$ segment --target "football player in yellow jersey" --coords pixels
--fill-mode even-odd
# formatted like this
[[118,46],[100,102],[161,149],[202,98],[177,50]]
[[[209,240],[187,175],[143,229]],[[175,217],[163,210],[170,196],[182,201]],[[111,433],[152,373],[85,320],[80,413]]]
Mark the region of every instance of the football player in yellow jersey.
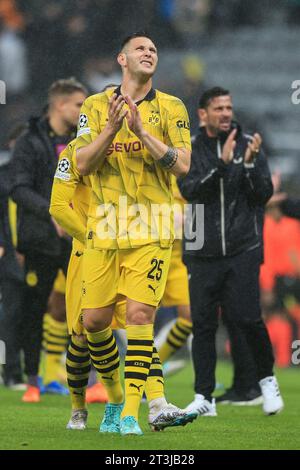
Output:
[[[61,154],[55,175],[50,207],[50,212],[57,222],[62,224],[67,233],[73,237],[73,245],[68,270],[66,285],[66,304],[68,328],[71,339],[67,353],[67,374],[72,406],[72,415],[67,427],[71,429],[84,429],[87,418],[87,413],[85,399],[91,362],[81,318],[81,269],[86,227],[86,222],[91,190],[87,178],[80,177],[72,160],[75,147],[74,139]],[[115,377],[113,381],[108,381],[100,374],[109,394],[122,393],[119,377]],[[111,355],[115,356],[112,364],[117,367],[119,358],[114,338],[112,337],[109,345],[111,349]]]
[[[174,236],[172,229],[172,217],[166,218],[159,213],[153,224],[153,216],[158,207],[171,207],[173,200],[171,188],[171,174],[183,177],[189,170],[191,149],[188,116],[183,104],[179,99],[152,89],[152,79],[158,60],[156,47],[150,37],[141,32],[124,39],[118,59],[123,74],[122,85],[115,90],[111,90],[89,97],[82,106],[76,143],[78,170],[83,175],[90,175],[92,193],[87,228],[87,245],[83,257],[83,323],[87,331],[88,344],[91,352],[106,344],[111,335],[110,326],[115,304],[120,295],[126,298],[126,328],[128,343],[125,365],[125,403],[114,413],[116,422],[121,409],[120,431],[122,435],[143,433],[138,424],[138,411],[152,360],[153,350],[153,321],[156,308],[162,297],[166,282]],[[150,417],[168,405],[164,399],[157,399],[150,403]],[[169,414],[178,412],[178,408],[170,406]]]
[[[67,283],[67,318],[70,335],[72,335],[67,357],[67,372],[72,404],[72,415],[68,425],[68,429],[84,429],[87,418],[87,412],[84,398],[90,364],[89,355],[81,319],[81,265],[83,244],[86,220],[90,196],[90,188],[87,184],[88,178],[80,176],[77,171],[74,150],[74,140],[61,154],[53,185],[50,209],[51,214],[64,229],[73,237],[73,248],[68,270]],[[164,385],[161,365],[155,347],[146,386],[146,394],[149,401],[164,397]],[[179,421],[178,416],[165,422],[158,415],[155,422],[150,423],[153,429],[158,430],[168,426],[173,426],[186,423],[185,412]],[[111,328],[125,328],[125,312],[124,301],[117,304]],[[108,423],[110,416],[106,412],[100,427],[101,432],[112,432],[113,428],[112,423]],[[108,382],[104,372],[102,376],[106,386],[111,387],[117,378],[117,386],[120,379],[110,370]],[[99,356],[100,361],[96,368],[102,373],[100,363],[103,356]],[[113,391],[118,399],[118,385]],[[115,396],[110,392],[110,399],[113,403]],[[113,350],[111,356],[115,355],[117,351]],[[85,349],[85,357],[81,349]],[[114,363],[118,362],[115,357]],[[82,362],[83,357],[86,361]]]

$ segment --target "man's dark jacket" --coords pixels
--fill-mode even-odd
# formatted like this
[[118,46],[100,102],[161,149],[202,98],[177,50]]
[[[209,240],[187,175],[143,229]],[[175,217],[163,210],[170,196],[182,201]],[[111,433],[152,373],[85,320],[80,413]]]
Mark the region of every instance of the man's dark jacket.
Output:
[[60,256],[66,245],[66,241],[59,238],[49,215],[49,209],[53,179],[57,165],[57,156],[53,144],[49,135],[49,126],[46,118],[32,118],[29,122],[29,127],[17,140],[13,154],[12,165],[12,190],[11,194],[13,199],[17,204],[18,211],[17,216],[18,251],[25,253],[33,251],[53,256]]
[[196,228],[195,214],[196,204],[204,204],[204,220],[198,222],[204,223],[204,246],[200,249],[187,249],[187,243],[184,243],[184,260],[188,262],[191,257],[196,256],[202,258],[215,258],[234,255],[261,246],[262,241],[261,232],[261,211],[273,192],[273,188],[270,173],[265,156],[261,150],[258,154],[254,164],[245,166],[244,161],[244,156],[250,137],[242,133],[241,128],[237,125],[236,145],[233,160],[226,165],[220,157],[222,148],[228,135],[223,133],[217,138],[209,137],[204,127],[200,129],[193,142],[191,167],[189,172],[185,177],[178,180],[180,190],[184,198],[194,206],[190,219],[185,222],[186,228],[191,227],[194,232]]
[[10,163],[0,166],[0,246],[4,248],[4,254],[0,259],[0,280],[12,280],[23,281],[23,272],[17,260],[14,246],[13,246],[11,230],[9,219],[8,199],[10,191]]

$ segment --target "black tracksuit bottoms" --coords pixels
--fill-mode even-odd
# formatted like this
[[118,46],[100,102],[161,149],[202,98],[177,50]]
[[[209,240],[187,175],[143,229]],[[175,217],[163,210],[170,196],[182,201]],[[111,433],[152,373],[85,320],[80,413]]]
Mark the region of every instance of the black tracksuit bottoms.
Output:
[[219,306],[223,310],[230,321],[243,331],[251,352],[256,363],[258,380],[273,375],[273,369],[274,359],[270,339],[261,315],[259,288],[259,274],[261,259],[261,249],[254,249],[230,257],[216,258],[203,258],[191,256],[186,261],[189,274],[189,285],[193,326],[193,336],[192,354],[195,373],[195,393],[204,395],[206,399],[210,400],[215,387],[216,347],[215,343],[218,324],[218,318]]
[[[41,345],[42,341],[43,317],[47,310],[47,304],[58,270],[61,268],[66,276],[70,253],[70,249],[68,246],[59,258],[45,255],[40,253],[32,252],[25,254],[25,281],[27,281],[24,290],[24,311],[22,320],[23,328],[23,342],[25,369],[25,373],[29,376],[37,376],[39,367]],[[30,275],[34,274],[34,282],[30,282]]]

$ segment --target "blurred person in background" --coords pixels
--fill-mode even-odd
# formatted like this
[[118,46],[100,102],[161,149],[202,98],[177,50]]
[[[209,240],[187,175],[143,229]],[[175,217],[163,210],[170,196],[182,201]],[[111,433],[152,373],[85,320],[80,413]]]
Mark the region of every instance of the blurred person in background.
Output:
[[[182,261],[182,240],[183,226],[184,200],[181,195],[176,182],[176,178],[172,175],[172,186],[174,198],[174,216],[175,236],[165,290],[160,305],[163,308],[175,307],[177,315],[176,321],[170,325],[165,338],[161,339],[159,334],[155,339],[158,346],[158,351],[160,359],[164,366],[164,371],[165,375],[185,365],[185,361],[180,361],[172,365],[166,362],[178,351],[185,345],[192,330],[188,281],[188,275],[186,267]],[[163,332],[165,337],[166,326]],[[159,314],[164,315],[164,310]]]
[[223,28],[233,28],[256,25],[265,21],[265,12],[270,10],[270,0],[262,0],[258,2],[255,0],[247,0],[247,3],[243,0],[213,0],[211,3],[211,9],[209,17],[209,27],[219,31],[221,24]]
[[[272,179],[274,187],[274,194],[270,202],[278,202],[280,209],[284,215],[284,216],[300,220],[300,198],[291,197],[285,192],[281,188],[281,177],[280,172],[276,172],[272,174]],[[288,306],[289,314],[297,324],[297,330],[296,337],[299,338],[300,334],[300,286],[298,286],[298,280],[296,283],[292,283],[290,287],[292,294],[286,298],[289,298]],[[298,261],[296,262],[296,265],[299,271]]]
[[66,51],[66,35],[64,19],[64,2],[56,0],[51,0],[46,3],[41,11],[28,8],[25,15],[26,21],[26,27],[24,32],[24,36],[28,49],[28,55],[30,75],[30,93],[41,103],[44,96],[44,90],[59,77],[68,76],[68,59]]
[[[188,268],[193,330],[194,336],[192,350],[195,373],[195,399],[186,409],[190,411],[194,410],[200,415],[205,414],[216,415],[212,396],[215,386],[215,375],[216,359],[215,338],[218,325],[218,307],[224,308],[233,324],[243,330],[248,344],[256,363],[258,377],[263,397],[263,410],[265,414],[275,414],[282,410],[283,404],[277,381],[273,374],[273,365],[274,361],[270,340],[264,323],[262,319],[259,298],[259,270],[261,262],[261,238],[257,224],[257,208],[262,208],[271,196],[273,191],[271,178],[265,157],[261,149],[261,135],[246,136],[238,125],[233,126],[233,107],[229,91],[219,87],[215,87],[203,93],[199,102],[199,110],[202,126],[193,144],[191,169],[186,177],[179,179],[178,184],[183,197],[193,204],[193,213],[197,204],[204,204],[204,245],[199,249],[190,247],[185,243],[184,259]],[[192,221],[187,221],[195,231],[197,221],[194,214]]]
[[[23,327],[24,333],[25,372],[28,378],[28,388],[22,400],[26,402],[40,402],[40,390],[38,384],[38,371],[40,356],[43,316],[47,309],[47,302],[57,273],[60,268],[66,273],[71,247],[70,241],[63,230],[52,220],[49,214],[49,207],[53,177],[56,169],[59,154],[75,135],[80,108],[87,94],[83,85],[74,79],[64,79],[53,82],[48,93],[48,109],[46,114],[40,117],[31,119],[27,130],[17,140],[13,155],[11,172],[12,178],[12,198],[17,203],[18,233],[18,250],[25,256],[25,279]],[[55,318],[59,322],[65,323],[65,318]]]
[[[16,242],[16,209],[15,205],[11,199],[9,199],[11,178],[10,161],[0,167],[0,278],[1,297],[3,310],[0,325],[0,338],[5,342],[6,348],[6,363],[3,367],[3,380],[5,385],[13,390],[24,390],[26,387],[23,382],[23,372],[21,363],[22,335],[23,295],[24,284],[23,257],[15,250]],[[12,153],[17,137],[24,131],[25,126],[20,124],[13,129],[8,138],[8,148]]]
[[262,293],[263,307],[267,317],[267,324],[275,353],[275,359],[278,366],[285,367],[290,364],[291,342],[299,337],[300,327],[300,224],[300,200],[288,198],[287,194],[279,191],[280,181],[273,186],[279,188],[267,205],[265,219],[264,233],[265,249],[265,259],[261,269],[260,278]]
[[[233,380],[231,386],[221,395],[216,398],[217,403],[238,405],[239,406],[248,405],[246,406],[258,405],[262,403],[262,397],[260,388],[258,383],[256,365],[253,356],[243,332],[237,325],[233,323],[224,306],[218,313],[227,330],[230,342],[230,351],[233,363]],[[190,55],[185,58],[183,63],[187,81],[192,85],[188,90],[192,92],[198,83],[200,91],[204,88],[204,83],[197,82],[197,78],[200,79],[203,77],[203,66],[197,57]],[[195,105],[194,92],[193,101],[191,94],[188,98],[187,105],[190,112],[192,108],[195,119],[191,119],[191,126],[193,125],[194,130],[204,125],[203,116],[201,120],[199,108],[197,102]],[[263,214],[263,208],[257,208],[257,216],[258,228],[262,244]],[[263,253],[261,257],[263,260]]]

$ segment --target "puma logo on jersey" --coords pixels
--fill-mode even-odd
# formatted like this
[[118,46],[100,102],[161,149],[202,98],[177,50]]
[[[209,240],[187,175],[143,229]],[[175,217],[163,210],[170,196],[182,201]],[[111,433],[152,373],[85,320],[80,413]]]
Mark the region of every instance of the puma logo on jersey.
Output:
[[154,286],[148,285],[148,289],[149,288],[155,293],[153,294],[157,293],[155,292],[157,288],[152,287]]
[[131,384],[130,382],[129,387],[136,388],[138,389],[138,392],[140,392],[140,389],[143,385],[138,386],[132,383]]

